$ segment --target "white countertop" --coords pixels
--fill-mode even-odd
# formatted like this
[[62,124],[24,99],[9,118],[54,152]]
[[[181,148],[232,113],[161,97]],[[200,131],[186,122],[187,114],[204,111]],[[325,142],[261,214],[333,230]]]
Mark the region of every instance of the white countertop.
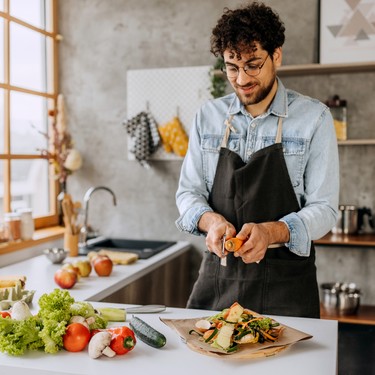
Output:
[[[162,323],[158,318],[192,318],[210,315],[208,311],[168,308],[165,312],[157,314],[144,314],[139,317],[164,334],[167,339],[167,343],[162,349],[155,349],[138,340],[135,349],[125,355],[112,358],[101,357],[94,360],[88,356],[87,350],[77,353],[71,353],[63,350],[55,355],[47,354],[43,352],[30,352],[20,357],[13,357],[0,353],[0,373],[5,374],[19,375],[72,374],[140,374],[166,375],[171,374],[187,375],[216,374],[244,374],[333,375],[337,374],[337,321],[287,317],[274,317],[279,322],[312,335],[312,339],[299,342],[282,352],[274,356],[265,358],[242,360],[228,360],[206,356],[192,351],[185,345],[174,331]],[[94,302],[93,306],[117,306],[112,304]],[[116,305],[124,307],[127,305]]]
[[[174,245],[147,259],[139,259],[135,263],[128,265],[115,265],[110,276],[106,277],[98,277],[93,269],[89,277],[81,278],[69,292],[74,297],[76,301],[90,300],[91,301],[100,301],[115,292],[170,261],[189,250],[190,246],[189,242],[183,241],[179,241]],[[37,307],[37,302],[40,296],[45,293],[49,293],[58,287],[54,280],[54,273],[63,265],[59,264],[52,264],[43,254],[17,263],[0,268],[0,275],[24,275],[27,277],[26,284],[26,290],[36,290],[33,301],[32,307]],[[73,262],[79,259],[86,259],[88,258],[81,256],[72,258],[67,257],[63,263]]]

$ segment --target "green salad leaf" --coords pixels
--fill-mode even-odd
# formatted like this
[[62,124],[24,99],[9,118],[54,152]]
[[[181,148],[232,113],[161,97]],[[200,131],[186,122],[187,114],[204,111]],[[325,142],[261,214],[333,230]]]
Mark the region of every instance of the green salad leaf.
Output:
[[0,351],[16,356],[21,355],[27,350],[35,350],[43,348],[44,344],[42,339],[38,336],[42,328],[42,321],[37,317],[32,317],[19,321],[8,318],[4,318],[0,317]]
[[93,317],[94,321],[90,325],[90,329],[103,329],[107,327],[107,321],[98,315],[91,304],[87,302],[76,302],[67,290],[56,289],[48,294],[43,294],[38,301],[40,309],[36,315],[23,320],[17,320],[0,317],[0,351],[5,352],[11,355],[21,355],[27,350],[35,350],[42,349],[46,352],[52,354],[56,353],[63,348],[63,337],[66,331],[66,328],[72,316],[79,315],[85,318]]

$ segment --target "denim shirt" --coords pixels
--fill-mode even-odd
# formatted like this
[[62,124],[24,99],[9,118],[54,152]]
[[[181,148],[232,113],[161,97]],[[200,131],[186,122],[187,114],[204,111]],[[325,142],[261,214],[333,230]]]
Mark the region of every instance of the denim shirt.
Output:
[[230,134],[227,147],[238,154],[247,163],[254,152],[275,143],[278,116],[283,118],[282,139],[284,156],[295,193],[301,208],[298,212],[288,214],[279,220],[286,224],[290,232],[290,240],[286,245],[292,253],[302,256],[310,256],[311,241],[321,238],[335,225],[338,215],[339,175],[338,149],[333,120],[328,107],[319,101],[285,88],[278,78],[278,90],[268,110],[263,114],[254,118],[246,110],[235,93],[206,102],[196,114],[190,133],[188,152],[182,165],[179,186],[176,195],[176,201],[180,216],[176,222],[177,227],[182,231],[197,235],[204,235],[197,228],[198,221],[204,212],[213,211],[208,202],[215,175],[221,144],[226,128],[224,122],[230,115],[234,115],[231,123],[234,129]]

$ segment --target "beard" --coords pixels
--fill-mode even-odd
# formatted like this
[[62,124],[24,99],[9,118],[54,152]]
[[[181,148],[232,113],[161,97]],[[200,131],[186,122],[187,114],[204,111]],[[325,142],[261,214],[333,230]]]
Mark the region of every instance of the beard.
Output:
[[[261,102],[268,96],[274,85],[276,80],[276,74],[274,73],[270,80],[263,85],[259,84],[258,86],[258,90],[256,92],[249,94],[245,94],[241,93],[236,89],[240,86],[236,85],[233,87],[238,97],[242,103],[245,107],[251,105],[257,104]],[[246,85],[240,87],[245,87],[250,86],[254,83],[250,83]]]

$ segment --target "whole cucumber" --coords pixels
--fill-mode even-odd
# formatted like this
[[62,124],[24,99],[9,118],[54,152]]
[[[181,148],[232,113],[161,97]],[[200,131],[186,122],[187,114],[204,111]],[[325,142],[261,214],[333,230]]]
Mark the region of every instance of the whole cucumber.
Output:
[[163,347],[166,343],[166,338],[163,334],[156,330],[148,324],[141,319],[137,317],[133,316],[131,319],[129,324],[131,329],[132,329],[137,337],[146,344],[155,348],[159,348]]

